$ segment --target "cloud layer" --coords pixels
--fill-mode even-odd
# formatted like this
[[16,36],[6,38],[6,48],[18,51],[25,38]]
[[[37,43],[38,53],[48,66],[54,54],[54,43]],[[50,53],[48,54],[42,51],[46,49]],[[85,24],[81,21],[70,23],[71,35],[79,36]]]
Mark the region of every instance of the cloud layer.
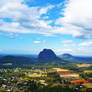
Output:
[[[28,6],[25,2],[24,0],[7,0],[7,3],[6,0],[2,0],[0,3],[0,31],[11,32],[17,33],[32,34],[32,33],[37,34],[50,35],[59,34],[72,35],[73,37],[84,38],[90,38],[92,35],[92,0],[65,0],[65,4],[63,5],[61,2],[60,4],[56,6],[57,5],[50,5],[42,7],[36,6]],[[60,10],[62,11],[57,13],[62,13],[60,14],[64,16],[58,17],[57,17],[56,21],[53,21],[53,19],[48,20],[44,20],[47,19],[51,16],[54,16],[52,15],[49,16],[47,15],[50,10],[54,8],[55,10],[57,6],[62,8],[63,6],[64,8]],[[54,23],[54,26],[51,26],[51,23]],[[42,18],[43,15],[45,15],[46,16]],[[8,18],[8,22],[7,20]]]
[[61,31],[58,32],[65,34],[70,34],[75,37],[82,38],[90,38],[92,35],[92,0],[67,0],[67,3],[66,1],[64,12],[63,11],[64,17],[62,18],[61,16],[58,20],[57,18],[56,24],[59,25],[63,25],[63,28],[59,28],[58,30],[62,29],[61,30]]
[[47,13],[48,11],[49,10],[53,8],[53,5],[49,5],[44,7],[30,7],[25,4],[23,4],[24,0],[8,0],[6,4],[6,0],[4,0],[0,2],[0,6],[1,4],[0,9],[0,31],[10,32],[19,33],[29,33],[48,34],[50,33],[50,30],[51,26],[49,25],[51,22],[52,21],[48,21],[40,20],[40,18],[42,15]]

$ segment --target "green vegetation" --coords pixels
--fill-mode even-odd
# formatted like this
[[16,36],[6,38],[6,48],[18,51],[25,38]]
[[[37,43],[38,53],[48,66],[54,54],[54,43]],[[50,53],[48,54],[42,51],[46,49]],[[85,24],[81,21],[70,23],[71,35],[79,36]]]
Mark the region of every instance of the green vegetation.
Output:
[[87,89],[88,91],[87,87],[83,86],[83,83],[80,83],[76,84],[76,85],[71,83],[71,80],[77,80],[75,79],[67,79],[60,77],[58,72],[52,71],[52,68],[57,68],[55,67],[66,69],[70,71],[73,71],[81,76],[79,78],[78,80],[86,80],[90,83],[92,83],[92,72],[86,72],[88,71],[92,71],[87,68],[79,67],[76,66],[78,65],[71,63],[73,64],[62,64],[54,62],[50,63],[39,63],[39,64],[37,63],[29,65],[15,65],[15,67],[12,66],[14,65],[2,65],[0,71],[0,92],[88,92]]

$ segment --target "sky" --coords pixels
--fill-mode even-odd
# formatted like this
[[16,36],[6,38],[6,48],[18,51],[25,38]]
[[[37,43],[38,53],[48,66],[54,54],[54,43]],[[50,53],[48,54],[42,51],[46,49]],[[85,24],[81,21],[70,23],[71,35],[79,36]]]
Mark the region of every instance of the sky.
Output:
[[92,0],[1,0],[0,3],[0,53],[3,54],[38,54],[39,52],[45,48],[50,49],[52,49],[57,55],[65,53],[69,53],[73,55],[90,56],[92,56]]

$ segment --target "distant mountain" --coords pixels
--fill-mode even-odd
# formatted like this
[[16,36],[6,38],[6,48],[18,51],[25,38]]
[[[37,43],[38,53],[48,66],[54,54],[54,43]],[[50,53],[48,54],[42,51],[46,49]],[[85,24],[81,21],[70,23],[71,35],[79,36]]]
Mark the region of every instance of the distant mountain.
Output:
[[4,57],[5,56],[7,55],[1,54],[0,53],[0,58]]
[[42,49],[44,50],[40,52],[38,56],[38,60],[41,62],[47,62],[50,61],[48,62],[57,61],[61,60],[61,59],[57,57],[55,53],[50,49]]
[[71,54],[65,53],[66,54],[62,54],[62,57],[70,58],[73,57]]
[[78,56],[74,56],[75,59],[79,61],[81,61],[87,63],[91,63],[92,65],[92,57],[90,57],[84,56],[86,57]]
[[6,56],[22,56],[30,58],[37,58],[37,55],[35,54],[0,54],[0,58]]
[[86,57],[82,56],[74,56],[70,54],[66,53],[64,54],[58,56],[58,57],[68,61],[70,62],[77,63],[92,63],[92,57],[88,57],[84,56]]
[[74,58],[73,57],[71,54],[67,53],[57,56],[64,59]]
[[1,56],[0,59],[0,65],[2,65],[8,63],[12,63],[14,65],[29,64],[38,63],[45,63],[49,62],[47,63],[52,62],[56,62],[63,63],[64,64],[68,62],[66,61],[65,61],[56,56],[56,54],[50,49],[44,49],[44,50],[40,52],[38,56],[36,55],[22,55],[24,56],[20,55],[11,55]]
[[5,56],[1,58],[0,59],[0,64],[8,63],[19,64],[30,64],[34,62],[30,59],[30,58],[22,56],[13,56],[7,55],[9,56]]

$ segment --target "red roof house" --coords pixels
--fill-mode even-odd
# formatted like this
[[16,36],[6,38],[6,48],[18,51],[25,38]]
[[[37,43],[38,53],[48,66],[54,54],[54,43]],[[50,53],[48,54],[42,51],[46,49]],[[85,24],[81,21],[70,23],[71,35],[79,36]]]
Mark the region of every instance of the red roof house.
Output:
[[71,81],[71,83],[88,83],[88,81],[84,80],[74,80],[76,81]]

